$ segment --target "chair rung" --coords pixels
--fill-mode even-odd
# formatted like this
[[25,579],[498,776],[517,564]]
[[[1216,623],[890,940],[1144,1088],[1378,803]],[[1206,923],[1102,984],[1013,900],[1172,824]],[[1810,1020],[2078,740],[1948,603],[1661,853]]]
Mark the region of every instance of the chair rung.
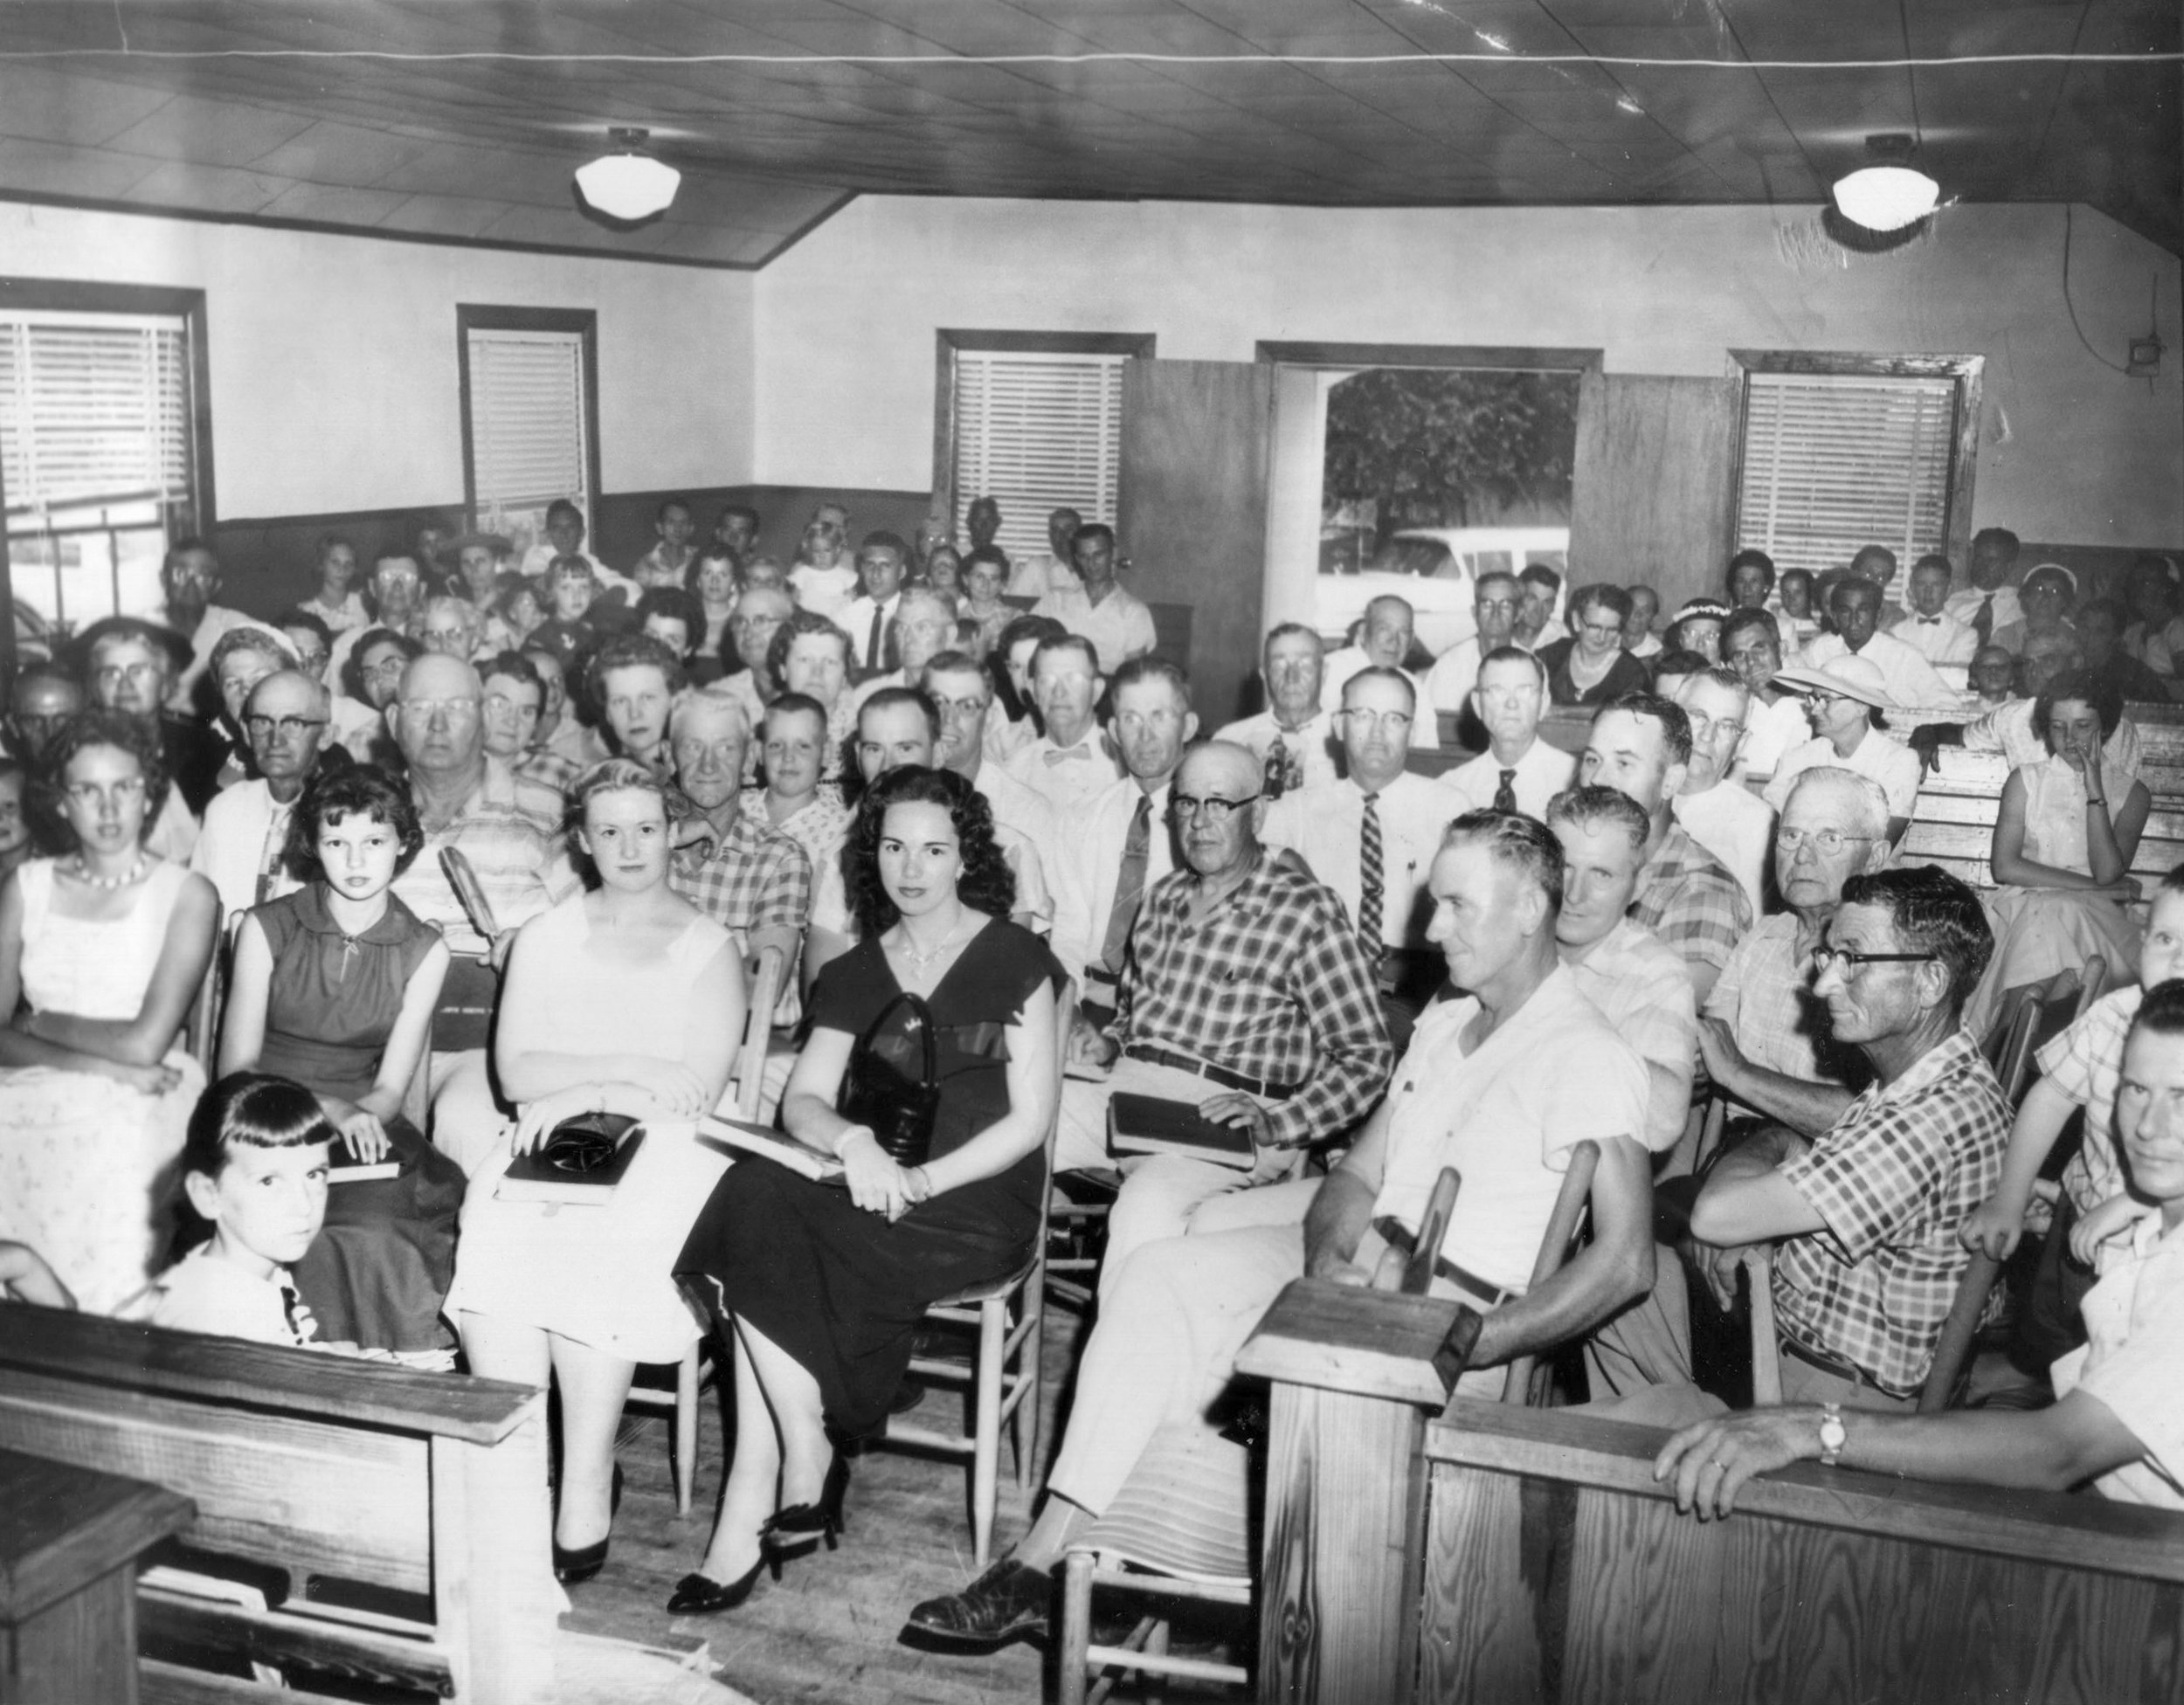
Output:
[[975,1439],[964,1435],[944,1433],[922,1427],[902,1424],[898,1417],[888,1420],[885,1438],[892,1443],[910,1445],[965,1458],[974,1456],[976,1449]]
[[1248,1672],[1241,1667],[1210,1660],[1161,1654],[1154,1655],[1128,1647],[1113,1647],[1093,1645],[1086,1648],[1087,1668],[1109,1667],[1242,1687],[1249,1682]]

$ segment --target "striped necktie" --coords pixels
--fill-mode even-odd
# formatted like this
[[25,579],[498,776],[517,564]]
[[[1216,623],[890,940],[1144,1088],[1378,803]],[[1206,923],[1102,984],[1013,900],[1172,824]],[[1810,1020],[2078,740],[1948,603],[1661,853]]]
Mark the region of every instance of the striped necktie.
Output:
[[1119,979],[1131,930],[1141,904],[1146,877],[1150,847],[1151,795],[1141,795],[1126,838],[1115,898],[1110,909],[1101,961],[1103,967]]
[[1384,898],[1384,853],[1382,829],[1377,809],[1377,794],[1365,795],[1360,852],[1360,894],[1358,924],[1368,954],[1377,959],[1381,951],[1381,928]]
[[1517,771],[1512,768],[1503,768],[1499,770],[1499,783],[1492,802],[1492,810],[1516,814],[1519,809],[1514,791],[1513,783]]

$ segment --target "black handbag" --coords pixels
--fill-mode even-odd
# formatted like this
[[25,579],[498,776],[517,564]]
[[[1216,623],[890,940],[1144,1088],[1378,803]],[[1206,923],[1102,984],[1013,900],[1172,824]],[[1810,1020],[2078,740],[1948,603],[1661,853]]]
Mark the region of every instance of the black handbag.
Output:
[[603,1111],[590,1111],[560,1121],[541,1145],[540,1154],[545,1165],[555,1171],[582,1176],[598,1172],[613,1162],[625,1136],[639,1122],[631,1116]]
[[870,1129],[883,1151],[904,1169],[923,1164],[930,1155],[940,1098],[932,1016],[925,1002],[916,995],[902,992],[882,1009],[856,1041],[838,1097],[837,1110],[849,1122]]

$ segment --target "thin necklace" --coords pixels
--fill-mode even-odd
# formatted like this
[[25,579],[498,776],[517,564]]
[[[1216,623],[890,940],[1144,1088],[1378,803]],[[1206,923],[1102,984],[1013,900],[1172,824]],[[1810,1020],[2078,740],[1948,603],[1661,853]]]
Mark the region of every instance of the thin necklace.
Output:
[[79,851],[73,862],[73,873],[79,881],[95,889],[105,891],[114,891],[132,885],[142,880],[149,868],[149,855],[141,849],[136,859],[128,871],[114,878],[93,874]]
[[901,930],[901,939],[895,949],[920,976],[923,975],[931,964],[954,945],[967,920],[962,920],[942,941],[930,949],[921,951],[911,945],[908,929]]

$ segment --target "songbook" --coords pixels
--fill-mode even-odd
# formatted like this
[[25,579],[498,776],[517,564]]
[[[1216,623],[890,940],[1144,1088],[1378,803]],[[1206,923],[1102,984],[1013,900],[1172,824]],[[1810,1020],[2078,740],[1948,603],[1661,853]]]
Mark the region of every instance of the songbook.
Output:
[[596,1113],[563,1122],[534,1149],[515,1157],[494,1192],[498,1199],[575,1205],[605,1205],[633,1163],[646,1136],[642,1123],[625,1115]]
[[818,1183],[840,1184],[845,1175],[842,1163],[837,1158],[780,1132],[738,1120],[708,1116],[699,1121],[699,1135],[750,1155],[764,1156]]
[[1194,1104],[1133,1093],[1117,1093],[1109,1099],[1109,1147],[1116,1156],[1162,1154],[1178,1155],[1248,1171],[1257,1160],[1250,1127],[1223,1124],[1202,1117]]
[[329,1150],[328,1184],[335,1185],[395,1178],[400,1176],[400,1162],[390,1150],[383,1160],[367,1163],[358,1158],[346,1136],[337,1139]]
[[487,894],[468,859],[454,846],[443,846],[439,854],[442,869],[473,928],[491,944],[501,933]]

